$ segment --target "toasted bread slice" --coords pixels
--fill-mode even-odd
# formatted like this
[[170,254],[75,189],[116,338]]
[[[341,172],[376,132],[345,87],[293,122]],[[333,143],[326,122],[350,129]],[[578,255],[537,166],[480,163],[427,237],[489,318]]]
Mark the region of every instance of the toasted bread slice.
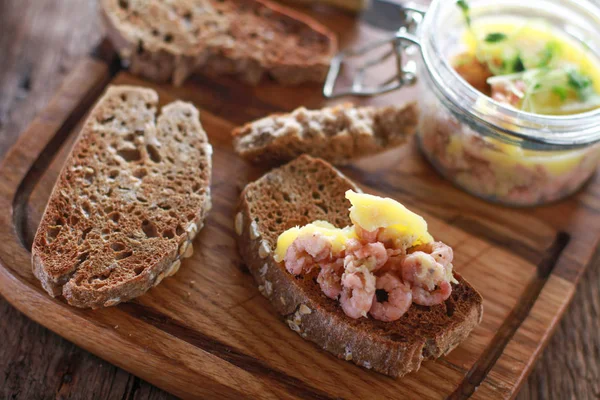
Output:
[[304,5],[319,5],[323,4],[328,5],[339,8],[345,10],[357,13],[367,8],[370,4],[370,0],[279,0],[285,3]]
[[266,0],[101,0],[101,9],[108,28],[108,34],[132,72],[156,81],[173,81],[178,86],[194,71],[209,75],[233,75],[250,84],[257,84],[266,74],[283,84],[293,84],[324,81],[330,61],[337,49],[337,42],[333,33],[313,19]]
[[272,165],[279,164],[292,160],[302,154],[307,154],[324,159],[334,164],[344,164],[352,159],[375,154],[404,144],[416,131],[418,116],[418,109],[416,103],[408,103],[402,106],[372,107],[363,107],[355,108],[351,103],[318,110],[297,109],[289,114],[277,114],[247,124],[234,130],[232,134],[234,138],[234,149],[242,157],[251,162]]
[[109,88],[90,114],[58,178],[35,237],[32,250],[33,272],[51,296],[63,295],[72,306],[95,308],[114,305],[141,295],[164,278],[178,272],[181,258],[191,255],[193,238],[201,228],[210,207],[211,147],[199,121],[199,112],[193,105],[178,101],[165,106],[157,118],[158,96],[154,90],[125,86],[115,86]]
[[287,229],[297,225],[301,226],[316,220],[325,220],[339,227],[350,225],[348,210],[350,205],[344,195],[348,189],[359,190],[354,184],[326,162],[304,155],[284,166],[274,170],[247,186],[242,193],[235,218],[235,228],[242,257],[258,284],[262,294],[269,299],[291,329],[338,357],[391,376],[397,377],[418,369],[423,359],[437,358],[449,352],[465,339],[482,318],[482,299],[478,292],[457,273],[458,284],[453,286],[451,297],[444,303],[430,307],[413,304],[407,313],[395,322],[383,322],[369,318],[353,319],[346,316],[337,302],[325,296],[316,282],[316,273],[296,277],[287,272],[284,265],[276,263],[272,255],[278,236]]

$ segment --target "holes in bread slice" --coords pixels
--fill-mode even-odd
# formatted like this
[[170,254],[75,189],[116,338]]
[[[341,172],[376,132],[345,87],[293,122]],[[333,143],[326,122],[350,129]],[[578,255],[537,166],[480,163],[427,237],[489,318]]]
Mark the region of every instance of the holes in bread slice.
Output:
[[144,220],[141,226],[142,230],[147,237],[150,238],[154,238],[159,236],[158,233],[156,226],[154,223],[148,220]]
[[133,255],[133,252],[131,251],[122,251],[124,252],[120,252],[115,255],[115,258],[117,261],[125,259]]
[[141,152],[136,148],[122,148],[117,151],[117,155],[127,162],[135,162],[141,160]]
[[173,239],[175,236],[175,234],[173,230],[171,229],[167,229],[162,232],[162,236],[167,239]]
[[138,179],[143,179],[148,173],[147,169],[143,168],[139,168],[134,171],[133,176]]
[[111,244],[111,249],[116,252],[120,252],[124,250],[126,247],[124,243],[120,242],[116,242]]
[[60,226],[49,226],[46,232],[46,241],[49,245],[51,243],[56,239],[60,232],[61,228]]
[[149,144],[145,147],[151,160],[155,163],[159,163],[161,162],[161,158],[160,154],[158,150],[154,145]]

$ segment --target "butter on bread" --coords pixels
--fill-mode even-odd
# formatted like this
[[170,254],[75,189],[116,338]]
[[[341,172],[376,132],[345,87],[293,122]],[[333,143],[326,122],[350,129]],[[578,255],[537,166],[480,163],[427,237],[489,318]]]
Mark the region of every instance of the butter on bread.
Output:
[[312,18],[267,0],[101,0],[101,11],[106,23],[108,35],[132,73],[140,75],[155,81],[172,81],[177,86],[195,72],[211,76],[232,75],[247,83],[256,84],[267,75],[282,84],[298,84],[308,82],[322,82],[325,78],[331,59],[337,50],[337,40],[332,32]]
[[400,106],[372,107],[354,107],[351,103],[311,111],[301,107],[288,114],[277,114],[266,117],[237,128],[232,132],[235,152],[248,161],[259,164],[276,165],[292,160],[302,154],[306,154],[324,159],[334,164],[344,164],[353,159],[382,152],[404,144],[416,131],[418,119],[418,109],[416,104],[411,102]]
[[199,120],[199,112],[193,105],[179,101],[168,104],[160,110],[158,94],[150,89],[128,86],[111,86],[90,113],[59,175],[34,239],[32,251],[33,272],[51,296],[63,295],[71,306],[96,308],[111,306],[141,295],[167,277],[176,273],[183,259],[193,253],[192,241],[202,226],[210,207],[211,147]]
[[348,210],[350,205],[344,194],[349,190],[359,190],[351,181],[325,161],[304,155],[289,163],[271,171],[256,181],[247,185],[241,195],[234,219],[239,249],[243,259],[257,283],[260,291],[271,303],[291,329],[337,357],[394,377],[402,376],[419,368],[423,360],[437,358],[447,353],[463,341],[482,319],[482,299],[478,292],[456,272],[452,295],[444,303],[429,307],[413,306],[400,320],[393,322],[348,318],[334,299],[326,298],[316,282],[314,275],[292,276],[283,264],[276,261],[274,253],[280,234],[295,226],[304,226],[314,221],[324,221],[336,227],[351,226]]

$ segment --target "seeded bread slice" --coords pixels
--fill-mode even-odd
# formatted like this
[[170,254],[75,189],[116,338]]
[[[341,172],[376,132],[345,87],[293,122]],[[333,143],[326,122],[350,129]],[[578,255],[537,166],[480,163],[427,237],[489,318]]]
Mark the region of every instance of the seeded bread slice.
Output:
[[33,272],[51,296],[63,295],[72,306],[95,308],[114,305],[141,295],[164,278],[177,272],[181,263],[180,259],[191,255],[193,250],[191,242],[202,226],[210,207],[211,147],[199,121],[199,112],[193,105],[179,101],[166,105],[157,117],[158,95],[154,90],[127,86],[114,86],[109,88],[90,114],[58,178],[35,237],[32,252]]
[[234,130],[232,134],[234,139],[234,150],[242,157],[250,162],[274,165],[292,160],[302,154],[307,154],[324,159],[334,164],[344,164],[352,159],[375,154],[402,145],[415,133],[418,120],[418,111],[416,103],[408,103],[402,106],[370,107],[354,107],[351,103],[318,110],[308,110],[302,107],[288,114],[276,114],[247,124]]
[[320,82],[324,80],[330,61],[337,49],[337,42],[333,33],[313,19],[279,5],[263,0],[101,0],[101,11],[106,22],[108,35],[129,67],[130,71],[156,81],[172,81],[177,85],[181,84],[191,73],[198,72],[208,75],[236,75],[240,80],[256,85],[266,74],[282,84],[298,84],[306,82]]
[[350,225],[348,210],[350,206],[344,195],[348,189],[359,190],[352,182],[326,162],[304,155],[284,166],[271,171],[258,180],[246,186],[242,194],[235,217],[235,228],[242,257],[259,286],[260,292],[268,298],[292,330],[338,357],[391,376],[397,377],[418,369],[423,359],[437,358],[449,352],[465,339],[482,318],[482,299],[479,293],[456,272],[455,277],[459,283],[454,285],[451,296],[445,303],[431,307],[412,305],[407,313],[395,322],[383,322],[369,318],[353,319],[346,316],[337,302],[324,296],[316,282],[316,270],[307,276],[295,277],[288,273],[283,265],[275,262],[272,256],[278,236],[285,230],[297,225],[301,226],[316,220],[326,220],[339,227]]
[[370,4],[370,0],[278,0],[285,3],[304,5],[317,5],[324,4],[339,8],[345,10],[357,13],[367,8]]

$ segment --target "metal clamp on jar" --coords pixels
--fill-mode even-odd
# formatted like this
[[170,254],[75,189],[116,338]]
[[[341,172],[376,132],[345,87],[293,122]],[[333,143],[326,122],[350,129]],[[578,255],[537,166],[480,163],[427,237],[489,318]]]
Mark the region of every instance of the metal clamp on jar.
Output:
[[[590,53],[584,64],[600,75],[600,7],[587,0],[539,0],[534,2],[481,0],[462,1],[434,0],[427,11],[414,7],[403,7],[404,26],[392,37],[357,50],[341,52],[333,61],[324,88],[324,95],[329,98],[348,95],[373,96],[414,84],[418,75],[422,88],[418,93],[420,115],[418,138],[422,153],[441,174],[468,192],[494,202],[519,206],[537,205],[560,199],[577,191],[596,170],[600,159],[600,104],[582,112],[569,113],[536,112],[535,107],[514,106],[519,100],[522,104],[525,90],[533,88],[541,92],[542,83],[531,83],[534,73],[556,79],[549,83],[548,96],[555,96],[558,101],[572,95],[556,83],[561,77],[542,64],[544,55],[540,49],[540,66],[529,67],[530,61],[516,53],[513,74],[508,77],[518,83],[509,87],[510,91],[501,93],[485,93],[457,71],[452,59],[460,52],[462,36],[478,23],[502,24],[502,19],[529,20],[541,21],[552,32],[560,32],[560,39]],[[389,51],[366,62],[357,71],[350,87],[336,90],[339,73],[348,58],[367,55],[375,49],[388,46]],[[396,58],[396,72],[381,85],[372,87],[364,83],[368,69],[390,57]],[[579,80],[565,68],[565,86],[576,96],[583,85],[596,87],[600,99],[600,79]],[[483,38],[489,44],[503,38],[501,33],[489,33]],[[417,63],[405,60],[405,54],[420,50]],[[531,41],[532,33],[524,29],[516,39]],[[561,53],[583,64],[581,57],[574,51]],[[519,91],[521,83],[526,82],[529,87]],[[505,68],[505,60],[497,68]],[[509,98],[517,99],[513,105]]]

